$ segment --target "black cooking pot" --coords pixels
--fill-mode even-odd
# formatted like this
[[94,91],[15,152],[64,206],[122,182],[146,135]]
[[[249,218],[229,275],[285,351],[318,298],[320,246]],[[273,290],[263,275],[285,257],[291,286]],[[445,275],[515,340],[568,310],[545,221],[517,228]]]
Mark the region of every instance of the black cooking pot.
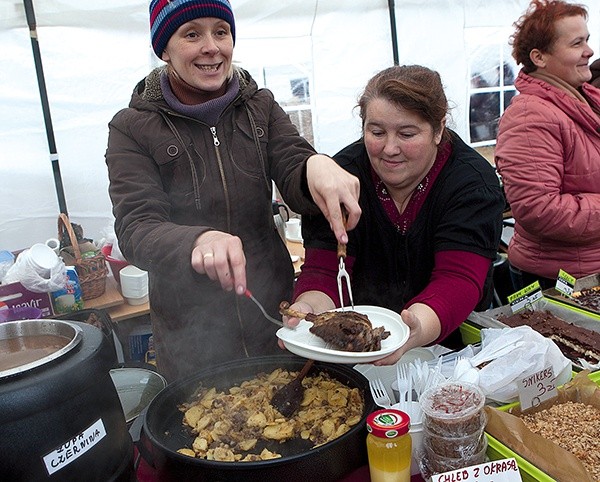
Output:
[[237,360],[204,370],[193,376],[173,383],[159,393],[132,426],[131,432],[141,454],[156,471],[159,481],[202,481],[219,482],[230,481],[261,482],[268,481],[305,482],[309,480],[317,480],[321,482],[336,481],[367,462],[365,439],[367,435],[365,421],[367,415],[376,408],[368,388],[368,380],[360,373],[348,366],[315,362],[311,372],[323,371],[352,388],[360,388],[365,401],[365,408],[361,421],[342,436],[324,445],[311,449],[311,441],[293,440],[280,444],[276,442],[271,448],[281,454],[281,458],[257,462],[223,462],[197,459],[177,453],[178,449],[191,446],[195,437],[182,424],[182,414],[178,409],[179,404],[190,401],[192,395],[200,385],[225,390],[244,381],[255,377],[262,372],[268,373],[277,368],[299,371],[305,363],[305,359],[287,355]]
[[66,347],[33,363],[0,372],[0,481],[134,481],[133,446],[121,407],[118,395],[109,373],[116,362],[116,354],[99,328],[84,323],[49,320],[22,320],[0,324],[0,340],[15,339],[15,330],[23,336],[58,334],[71,340]]

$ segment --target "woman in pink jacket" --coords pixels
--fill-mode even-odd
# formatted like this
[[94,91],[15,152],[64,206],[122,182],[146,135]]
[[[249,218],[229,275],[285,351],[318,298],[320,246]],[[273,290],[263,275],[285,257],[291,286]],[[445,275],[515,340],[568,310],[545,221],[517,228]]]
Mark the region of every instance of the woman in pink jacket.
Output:
[[533,0],[526,13],[516,22],[516,31],[512,37],[513,57],[522,67],[515,84],[520,94],[514,98],[500,121],[496,150],[496,162],[515,221],[515,232],[509,246],[509,260],[515,289],[520,289],[538,279],[543,289],[554,286],[560,268],[576,278],[600,272],[600,91],[587,83],[591,77],[589,60],[594,53],[588,44],[587,11],[585,7],[560,1]]

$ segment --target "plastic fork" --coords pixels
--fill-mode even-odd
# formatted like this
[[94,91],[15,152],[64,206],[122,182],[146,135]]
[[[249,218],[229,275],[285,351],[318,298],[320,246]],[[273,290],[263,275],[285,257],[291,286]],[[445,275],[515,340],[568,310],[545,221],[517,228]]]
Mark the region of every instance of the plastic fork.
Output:
[[[343,311],[345,308],[343,293],[343,283],[345,283],[351,307],[354,311],[354,305],[350,277],[345,267],[346,249],[346,245],[338,242],[337,247],[337,256],[339,259],[339,266],[337,278],[338,291],[340,302],[340,307]],[[346,225],[346,216],[344,211],[342,209],[342,215],[345,228]]]
[[388,393],[380,378],[374,379],[369,381],[370,390],[374,400],[377,405],[383,408],[391,408],[391,401]]
[[398,394],[400,409],[401,410],[410,415],[409,410],[411,404],[412,398],[412,385],[409,380],[409,376],[406,364],[396,364],[396,371],[398,387]]

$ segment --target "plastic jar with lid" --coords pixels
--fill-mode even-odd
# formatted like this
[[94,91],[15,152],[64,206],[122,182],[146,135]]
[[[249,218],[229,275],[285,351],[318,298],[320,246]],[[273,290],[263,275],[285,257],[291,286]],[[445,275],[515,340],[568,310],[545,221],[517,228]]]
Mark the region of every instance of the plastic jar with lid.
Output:
[[395,409],[384,409],[371,413],[367,418],[367,449],[371,482],[409,482],[411,477],[410,471],[411,465],[412,441],[409,433],[410,419],[406,413]]

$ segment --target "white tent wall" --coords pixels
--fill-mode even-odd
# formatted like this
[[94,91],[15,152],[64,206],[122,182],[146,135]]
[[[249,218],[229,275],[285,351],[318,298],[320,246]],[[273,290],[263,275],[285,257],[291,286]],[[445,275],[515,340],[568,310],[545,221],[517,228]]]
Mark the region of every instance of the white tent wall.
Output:
[[[128,103],[133,86],[158,62],[149,49],[147,0],[38,0],[34,4],[39,42],[66,201],[71,220],[82,225],[87,236],[98,240],[113,223],[104,158],[109,120]],[[388,0],[231,0],[236,17],[237,40],[233,60],[250,71],[261,85],[265,69],[290,65],[308,74],[315,148],[330,155],[360,136],[360,122],[355,107],[357,98],[369,77],[393,63]],[[21,0],[0,0],[0,42],[3,62],[0,72],[0,249],[17,250],[56,236],[58,206],[30,40]],[[396,0],[395,9],[400,64],[420,63],[439,71],[453,109],[450,124],[465,140],[468,133],[469,65],[474,43],[497,42],[500,35],[506,44],[514,22],[529,4],[527,0]],[[600,0],[589,0],[591,45],[598,53],[600,40],[599,15]],[[277,98],[286,95],[271,84]]]
[[[147,5],[145,1],[40,1],[34,3],[38,37],[66,201],[71,219],[84,227],[86,236],[98,239],[104,229],[112,223],[111,206],[107,191],[108,181],[104,159],[109,121],[118,109],[126,105],[134,85],[148,72],[151,57],[148,45]],[[3,47],[3,65],[0,75],[0,206],[0,249],[18,250],[57,236],[58,205],[28,26],[25,18],[23,2],[2,0],[0,4],[0,43]]]

